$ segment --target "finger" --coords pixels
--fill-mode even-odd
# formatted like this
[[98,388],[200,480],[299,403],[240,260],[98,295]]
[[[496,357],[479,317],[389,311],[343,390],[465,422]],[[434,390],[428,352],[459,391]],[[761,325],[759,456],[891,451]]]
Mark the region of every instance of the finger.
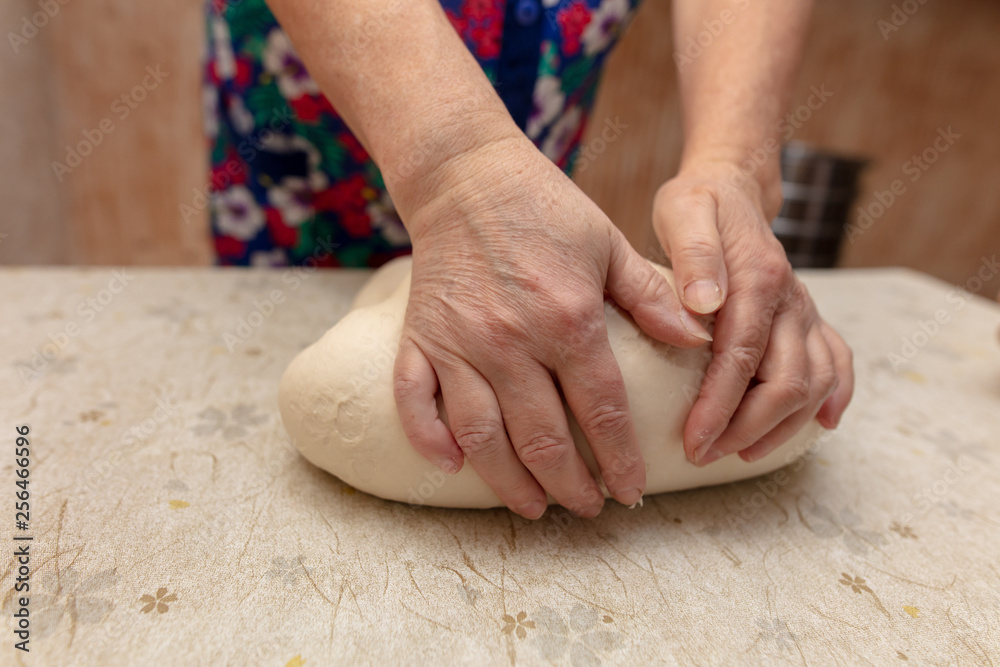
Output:
[[454,474],[460,470],[464,459],[463,454],[447,426],[441,420],[436,401],[438,379],[430,362],[412,339],[404,338],[401,342],[394,368],[394,395],[403,430],[412,446],[423,456],[447,473]]
[[600,337],[588,345],[581,346],[569,359],[569,363],[556,371],[566,400],[589,444],[609,493],[621,503],[630,506],[639,501],[644,491],[646,483],[645,469],[631,417],[624,382],[620,370],[609,345],[606,332],[602,326]]
[[[724,456],[747,448],[766,434],[787,417],[804,407],[809,397],[809,370],[804,331],[795,313],[790,310],[778,314],[773,321],[763,357],[754,376],[759,382],[746,392],[725,429],[715,442],[694,452],[693,462],[704,465]],[[719,391],[720,387],[714,383],[702,392]],[[741,372],[749,368],[749,363]]]
[[549,374],[541,365],[524,364],[516,375],[509,375],[491,383],[495,389],[509,437],[521,461],[546,491],[559,503],[581,517],[593,517],[599,513],[604,503],[604,497],[581,457],[570,434],[564,406]]
[[507,436],[499,406],[492,387],[476,370],[467,365],[447,365],[439,364],[436,368],[442,389],[442,394],[452,435],[473,468],[482,480],[493,489],[508,508],[528,519],[537,519],[543,515],[548,505],[545,492],[517,456]]
[[738,453],[743,460],[751,462],[762,458],[787,441],[815,417],[821,405],[833,392],[837,384],[837,379],[832,351],[819,327],[813,327],[808,334],[806,343],[809,365],[810,393],[808,401],[805,407],[788,417],[751,446]]
[[712,340],[712,336],[679,302],[669,282],[631,247],[627,240],[615,229],[612,238],[612,250],[606,285],[607,291],[619,306],[628,311],[641,329],[656,340],[680,347],[695,347]]
[[817,415],[817,419],[825,428],[832,429],[836,428],[853,395],[855,379],[853,365],[853,354],[850,348],[839,334],[825,322],[821,322],[820,328],[832,352],[837,376],[837,386],[833,393],[824,403]]
[[689,460],[696,462],[695,454],[699,449],[705,451],[726,428],[742,400],[750,382],[756,373],[768,342],[775,306],[764,303],[759,299],[736,298],[740,295],[730,295],[726,307],[717,314],[714,331],[713,358],[709,365],[697,399],[693,405],[685,425],[684,436],[684,447]]
[[721,239],[718,229],[718,206],[715,197],[708,192],[693,192],[677,195],[663,189],[654,200],[653,218],[654,228],[672,263],[678,292],[685,307],[695,313],[706,314],[717,311],[725,301],[728,283]]

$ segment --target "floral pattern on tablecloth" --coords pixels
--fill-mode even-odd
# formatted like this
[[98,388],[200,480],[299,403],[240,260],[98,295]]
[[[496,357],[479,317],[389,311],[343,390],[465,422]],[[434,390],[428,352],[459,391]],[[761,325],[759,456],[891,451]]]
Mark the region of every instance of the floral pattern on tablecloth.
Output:
[[[648,664],[990,664],[1000,648],[1000,514],[994,494],[1000,483],[1000,347],[996,340],[1000,306],[971,298],[901,366],[889,360],[938,308],[947,307],[949,287],[908,272],[846,272],[803,276],[824,315],[844,333],[856,352],[857,396],[840,429],[802,462],[755,480],[652,497],[634,511],[610,502],[596,520],[580,520],[555,507],[535,523],[505,511],[415,508],[369,496],[310,466],[289,444],[276,408],[277,382],[288,361],[341,317],[366,275],[346,272],[135,270],[131,283],[91,318],[76,309],[100,291],[111,275],[104,269],[5,270],[0,339],[10,361],[0,368],[2,424],[30,424],[32,441],[31,654],[20,656],[26,664],[288,665],[385,664],[643,665]],[[0,570],[0,597],[7,632],[0,661],[13,664],[12,628],[17,568],[10,558]],[[265,317],[249,317],[277,292],[283,297]]]

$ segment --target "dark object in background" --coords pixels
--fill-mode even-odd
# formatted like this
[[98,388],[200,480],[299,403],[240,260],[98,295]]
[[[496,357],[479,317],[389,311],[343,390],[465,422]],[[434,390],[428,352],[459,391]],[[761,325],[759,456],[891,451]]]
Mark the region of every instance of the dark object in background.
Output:
[[780,213],[772,222],[772,230],[783,245],[791,265],[796,268],[828,268],[834,266],[837,261],[844,234],[844,227],[849,221],[853,203],[857,195],[859,176],[869,160],[847,157],[816,149],[801,143],[794,142],[783,146],[781,157],[782,191],[784,200]]

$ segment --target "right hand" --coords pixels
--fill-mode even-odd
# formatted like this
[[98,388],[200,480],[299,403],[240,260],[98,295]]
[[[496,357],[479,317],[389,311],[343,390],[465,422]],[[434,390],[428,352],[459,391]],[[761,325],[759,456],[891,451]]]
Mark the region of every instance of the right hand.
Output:
[[[520,133],[463,152],[426,171],[419,182],[392,194],[413,241],[413,268],[410,297],[394,374],[396,404],[408,439],[421,454],[447,472],[458,472],[465,459],[510,509],[532,520],[541,516],[548,504],[545,492],[579,516],[593,517],[602,509],[604,497],[573,443],[559,389],[589,442],[609,493],[622,504],[634,504],[645,490],[645,469],[632,423],[623,380],[609,344],[604,316],[605,293],[631,314],[640,328],[657,340],[680,347],[697,347],[710,338],[705,330],[680,304],[668,282],[635,252],[602,211]],[[434,396],[440,388],[449,424],[440,419]]]

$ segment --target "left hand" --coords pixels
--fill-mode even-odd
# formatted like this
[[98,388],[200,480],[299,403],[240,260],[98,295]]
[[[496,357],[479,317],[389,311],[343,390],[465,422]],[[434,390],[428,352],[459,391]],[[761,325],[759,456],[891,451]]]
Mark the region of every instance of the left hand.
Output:
[[779,185],[767,197],[757,180],[744,177],[737,165],[724,161],[698,161],[683,165],[679,174],[661,187],[654,200],[653,224],[659,239],[672,262],[678,294],[688,311],[698,314],[717,312],[713,346],[714,356],[685,426],[684,439],[685,454],[693,463],[704,465],[736,451],[746,461],[758,460],[787,440],[815,416],[826,429],[837,425],[853,394],[852,352],[843,340],[820,316],[804,285],[795,276],[780,243],[772,233],[769,222],[780,209],[780,184],[775,173],[769,182]]

